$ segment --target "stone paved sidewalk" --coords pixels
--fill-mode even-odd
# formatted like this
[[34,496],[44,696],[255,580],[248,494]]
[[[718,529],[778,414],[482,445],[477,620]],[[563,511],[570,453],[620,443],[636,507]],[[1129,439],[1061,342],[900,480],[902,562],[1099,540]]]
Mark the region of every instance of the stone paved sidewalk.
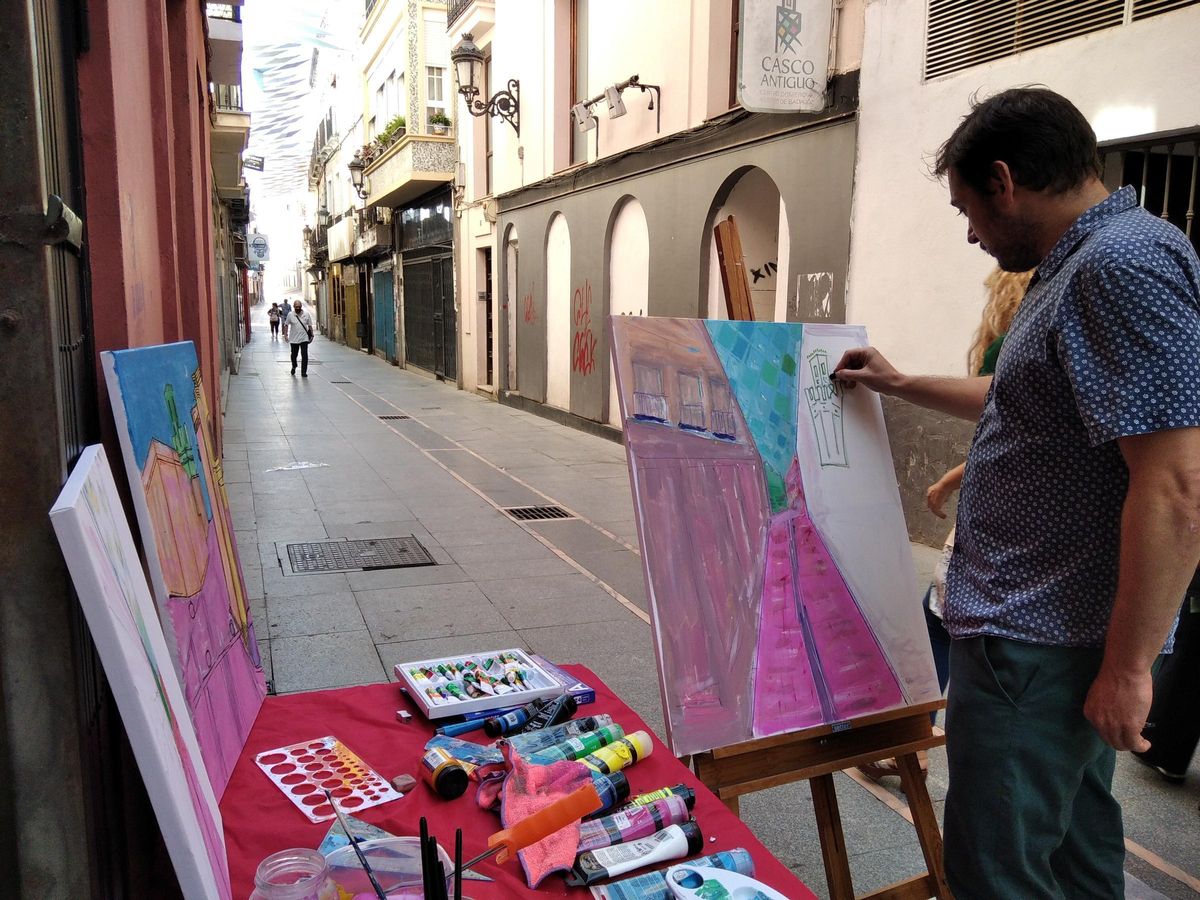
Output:
[[[308,378],[289,375],[286,343],[271,341],[261,306],[255,311],[255,334],[230,385],[225,422],[225,474],[264,659],[279,694],[393,679],[394,663],[442,654],[520,646],[559,662],[580,662],[592,668],[662,735],[662,715],[623,447],[403,370],[317,337]],[[839,798],[858,891],[873,890],[924,869],[911,826],[851,779],[838,775]],[[1185,789],[1166,788],[1147,771],[1123,759],[1117,789],[1130,814],[1130,836],[1185,869],[1195,870],[1200,851],[1196,777]],[[743,816],[763,841],[818,893],[824,894],[823,872],[807,785],[791,785],[743,798]],[[296,576],[283,574],[280,549],[290,542],[416,536],[439,564],[432,567]],[[1195,895],[1133,856],[1127,868],[1169,897]],[[558,505],[573,515],[571,519],[518,523],[503,508]],[[929,788],[939,812],[945,793],[944,755],[934,753]],[[919,571],[930,572],[937,552],[913,547]],[[1188,827],[1173,828],[1161,812],[1171,808]],[[316,463],[310,468],[279,470],[295,463]]]

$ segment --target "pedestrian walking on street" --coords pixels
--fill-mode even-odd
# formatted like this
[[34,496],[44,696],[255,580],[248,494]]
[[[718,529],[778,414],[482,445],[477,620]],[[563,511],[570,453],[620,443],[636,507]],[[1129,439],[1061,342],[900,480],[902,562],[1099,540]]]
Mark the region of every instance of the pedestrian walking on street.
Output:
[[1110,792],[1117,750],[1146,751],[1152,745],[1141,735],[1152,704],[1151,666],[1164,648],[1200,555],[1200,262],[1182,231],[1139,207],[1136,191],[1128,185],[1111,194],[1104,185],[1094,131],[1073,103],[1045,88],[1011,89],[976,104],[938,152],[935,171],[948,179],[951,205],[967,218],[967,242],[980,245],[1007,271],[1037,270],[1007,335],[994,376],[957,379],[903,375],[874,348],[848,351],[833,377],[978,423],[961,486],[955,548],[949,565],[944,621],[952,639],[946,734],[950,783],[944,815],[944,857],[949,884],[957,899],[1006,897],[1124,897],[1121,808]]
[[295,376],[297,365],[297,354],[301,356],[301,377],[307,377],[309,343],[313,340],[314,334],[311,316],[303,308],[301,300],[296,300],[293,305],[284,322],[283,329],[284,339],[290,343],[291,363],[291,374]]
[[277,340],[280,328],[280,324],[283,313],[276,302],[272,302],[271,306],[267,313],[270,325],[272,340]]

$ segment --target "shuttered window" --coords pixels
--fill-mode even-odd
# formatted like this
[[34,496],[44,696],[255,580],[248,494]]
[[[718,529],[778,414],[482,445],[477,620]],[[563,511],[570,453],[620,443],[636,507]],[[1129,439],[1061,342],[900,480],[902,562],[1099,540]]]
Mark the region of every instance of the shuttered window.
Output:
[[926,36],[925,79],[933,78],[1035,48],[1120,25],[1129,20],[1143,19],[1196,3],[1200,0],[930,0]]

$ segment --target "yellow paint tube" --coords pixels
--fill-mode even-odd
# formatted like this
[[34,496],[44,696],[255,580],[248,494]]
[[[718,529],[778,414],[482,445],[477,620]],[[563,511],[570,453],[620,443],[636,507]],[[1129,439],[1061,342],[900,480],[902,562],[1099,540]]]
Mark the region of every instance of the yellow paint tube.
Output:
[[644,731],[638,731],[600,749],[579,760],[589,767],[606,775],[619,771],[650,755],[653,745],[649,734]]

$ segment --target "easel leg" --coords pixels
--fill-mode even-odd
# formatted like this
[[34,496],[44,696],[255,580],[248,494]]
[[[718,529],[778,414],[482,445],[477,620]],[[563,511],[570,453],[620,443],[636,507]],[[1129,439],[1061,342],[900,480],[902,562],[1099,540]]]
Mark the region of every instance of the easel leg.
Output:
[[934,897],[945,900],[952,897],[945,875],[942,839],[917,754],[911,753],[896,757],[900,771],[902,786],[908,802],[913,821],[926,863]]
[[854,900],[854,891],[840,817],[833,776],[828,774],[811,778],[810,783],[828,887],[831,900]]

